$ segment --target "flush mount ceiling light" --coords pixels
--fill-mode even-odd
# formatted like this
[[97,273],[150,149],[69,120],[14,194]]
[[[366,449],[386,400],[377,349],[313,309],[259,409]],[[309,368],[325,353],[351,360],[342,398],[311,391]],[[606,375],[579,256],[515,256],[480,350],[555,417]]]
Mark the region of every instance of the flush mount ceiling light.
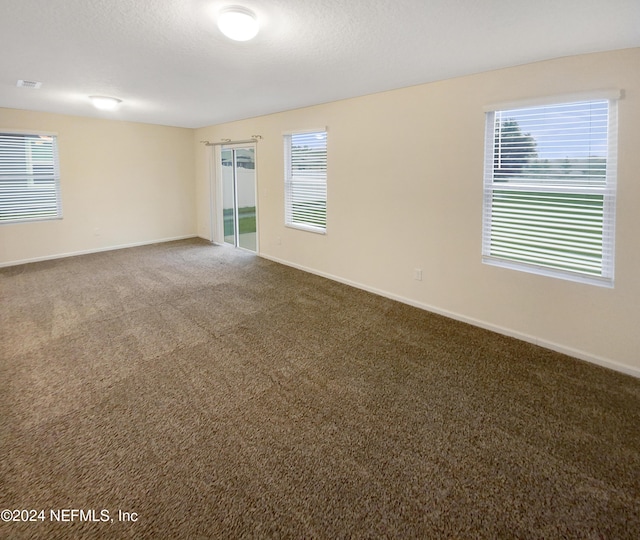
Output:
[[219,12],[217,24],[222,33],[230,39],[238,41],[248,41],[257,35],[259,28],[259,24],[256,15],[247,8],[236,6],[226,8]]
[[100,110],[111,111],[117,109],[122,100],[116,98],[104,96],[88,96],[94,106],[95,107]]

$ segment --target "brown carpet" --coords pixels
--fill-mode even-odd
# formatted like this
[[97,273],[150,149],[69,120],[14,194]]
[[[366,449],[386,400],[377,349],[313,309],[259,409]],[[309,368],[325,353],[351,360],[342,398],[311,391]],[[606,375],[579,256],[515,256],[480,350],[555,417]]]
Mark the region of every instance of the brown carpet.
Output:
[[[0,523],[0,538],[640,538],[640,380],[395,302],[235,250],[190,240],[19,266],[0,271],[1,317],[0,408],[0,508],[45,510],[43,521]],[[137,522],[120,522],[118,510],[137,514]]]

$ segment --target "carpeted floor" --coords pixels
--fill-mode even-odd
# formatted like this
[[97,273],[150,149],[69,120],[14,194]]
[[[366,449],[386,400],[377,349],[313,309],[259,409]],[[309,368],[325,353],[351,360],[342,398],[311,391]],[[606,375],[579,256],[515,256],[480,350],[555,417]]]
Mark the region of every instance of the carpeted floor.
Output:
[[190,240],[0,269],[1,318],[0,407],[0,509],[34,509],[35,521],[0,523],[0,538],[493,538],[640,538],[640,380],[432,314],[232,249]]

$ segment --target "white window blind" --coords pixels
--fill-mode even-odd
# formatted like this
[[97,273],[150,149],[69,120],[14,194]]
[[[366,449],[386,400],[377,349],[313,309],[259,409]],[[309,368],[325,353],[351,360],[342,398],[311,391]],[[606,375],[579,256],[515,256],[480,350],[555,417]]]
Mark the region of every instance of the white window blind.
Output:
[[46,135],[0,132],[0,223],[6,223],[61,218],[60,181],[56,135]]
[[614,248],[616,149],[616,101],[603,99],[488,112],[485,155],[483,252],[483,262],[574,280],[612,286],[614,273]]
[[327,140],[326,131],[316,131],[312,132],[285,134],[285,225],[321,233],[326,232],[327,182]]

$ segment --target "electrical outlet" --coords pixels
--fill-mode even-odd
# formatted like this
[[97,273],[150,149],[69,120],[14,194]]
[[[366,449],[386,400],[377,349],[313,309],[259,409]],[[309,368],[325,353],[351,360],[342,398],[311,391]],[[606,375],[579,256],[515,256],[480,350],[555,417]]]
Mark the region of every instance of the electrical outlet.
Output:
[[277,245],[281,245],[281,237],[278,236],[276,239],[276,243]]
[[422,281],[423,277],[423,273],[422,269],[420,269],[416,268],[415,270],[414,268],[414,279],[418,281]]

